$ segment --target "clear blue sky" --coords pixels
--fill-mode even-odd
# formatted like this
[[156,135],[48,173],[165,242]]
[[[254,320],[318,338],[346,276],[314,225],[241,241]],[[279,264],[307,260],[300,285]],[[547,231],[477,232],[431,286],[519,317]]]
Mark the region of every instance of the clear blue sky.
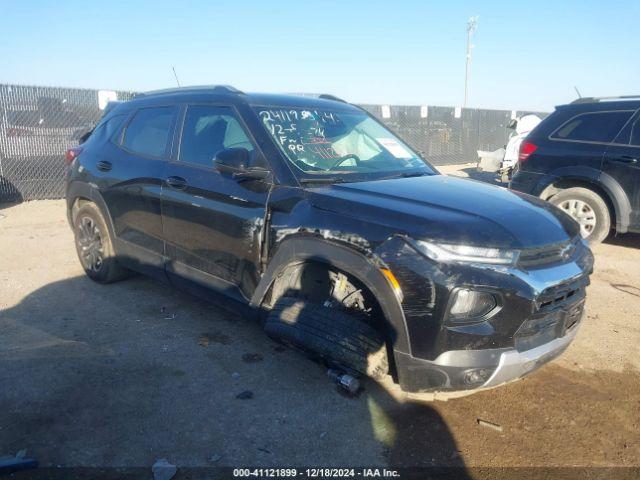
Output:
[[171,67],[175,65],[182,85],[227,83],[247,91],[290,92],[329,92],[355,102],[448,105],[463,103],[466,21],[472,15],[480,15],[471,68],[469,106],[492,108],[547,109],[575,98],[574,85],[586,96],[640,93],[640,39],[640,1],[507,1],[503,2],[370,0],[366,1],[243,0],[225,1],[42,1],[0,0],[0,82],[9,83],[138,90],[175,86]]

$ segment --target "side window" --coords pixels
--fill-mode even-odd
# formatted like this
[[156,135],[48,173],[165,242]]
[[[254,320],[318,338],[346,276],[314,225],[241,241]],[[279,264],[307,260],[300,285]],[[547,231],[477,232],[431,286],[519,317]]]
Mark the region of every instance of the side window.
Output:
[[551,138],[565,140],[611,143],[616,136],[633,114],[633,111],[609,111],[607,112],[596,112],[581,114],[574,117],[565,123],[552,134]]
[[105,121],[100,122],[92,131],[85,133],[81,139],[81,141],[96,141],[105,138],[113,139],[118,131],[120,131],[122,125],[127,116],[124,113],[119,115],[115,115]]
[[217,152],[226,148],[241,147],[253,152],[253,146],[233,111],[227,107],[200,105],[192,105],[187,108],[182,133],[179,160],[188,163],[210,167]]
[[640,119],[639,119],[634,122],[634,123],[631,128],[631,135],[630,144],[635,146],[639,146],[640,148]]
[[165,154],[170,136],[172,123],[175,111],[175,107],[153,107],[151,108],[143,108],[137,111],[125,130],[122,145],[127,149],[145,156],[161,157]]

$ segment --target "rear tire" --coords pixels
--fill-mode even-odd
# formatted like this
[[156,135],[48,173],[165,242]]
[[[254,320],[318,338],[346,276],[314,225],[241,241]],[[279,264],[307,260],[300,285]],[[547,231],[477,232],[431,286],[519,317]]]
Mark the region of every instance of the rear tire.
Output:
[[92,203],[84,203],[77,211],[74,217],[74,231],[76,250],[81,264],[87,275],[96,282],[105,284],[120,280],[128,276],[128,271],[118,264],[107,225],[98,207]]
[[266,319],[264,329],[269,336],[306,352],[332,366],[338,366],[379,380],[389,373],[386,344],[382,336],[368,323],[366,314],[337,308],[326,307],[318,304],[292,297],[282,297],[276,303]]
[[574,218],[580,225],[580,232],[583,238],[593,244],[602,242],[610,233],[611,223],[610,213],[607,205],[603,198],[598,194],[590,189],[579,187],[564,189],[549,199],[549,201]]

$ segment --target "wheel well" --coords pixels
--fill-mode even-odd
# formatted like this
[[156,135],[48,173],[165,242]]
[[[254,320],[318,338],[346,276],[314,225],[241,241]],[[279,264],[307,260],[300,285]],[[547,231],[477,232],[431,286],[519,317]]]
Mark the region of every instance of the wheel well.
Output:
[[77,197],[74,201],[72,205],[71,212],[71,217],[74,222],[75,218],[78,211],[82,206],[88,203],[93,203],[92,201],[84,197]]
[[293,263],[284,268],[272,283],[265,295],[262,305],[265,309],[271,309],[278,299],[285,296],[292,296],[323,304],[329,303],[336,307],[365,311],[373,327],[382,334],[386,344],[388,361],[391,374],[396,378],[391,328],[378,301],[371,291],[353,275],[325,262],[312,260]]
[[616,225],[616,213],[615,208],[608,193],[599,185],[593,182],[587,180],[575,179],[562,179],[554,182],[545,188],[540,195],[541,199],[548,201],[561,191],[569,188],[580,187],[591,190],[599,195],[605,201],[611,217],[611,226]]

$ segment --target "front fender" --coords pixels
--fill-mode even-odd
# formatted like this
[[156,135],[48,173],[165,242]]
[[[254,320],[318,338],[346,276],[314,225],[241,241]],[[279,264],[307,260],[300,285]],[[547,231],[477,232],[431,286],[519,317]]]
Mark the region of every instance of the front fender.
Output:
[[281,275],[288,266],[307,261],[316,261],[328,264],[354,277],[366,287],[376,298],[383,312],[394,351],[403,353],[410,354],[410,344],[404,314],[399,301],[391,285],[380,269],[383,265],[382,261],[375,256],[367,256],[347,246],[309,235],[301,235],[291,238],[286,238],[278,246],[250,301],[251,305],[255,307],[261,306],[269,289],[277,278]]

